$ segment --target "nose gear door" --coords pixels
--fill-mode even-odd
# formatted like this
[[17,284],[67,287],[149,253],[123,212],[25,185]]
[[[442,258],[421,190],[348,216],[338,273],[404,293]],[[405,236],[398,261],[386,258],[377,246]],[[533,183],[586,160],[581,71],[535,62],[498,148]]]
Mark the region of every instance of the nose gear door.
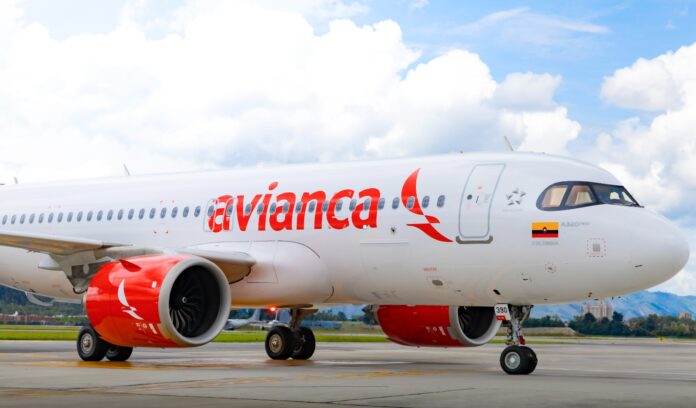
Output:
[[486,244],[492,242],[493,238],[490,231],[490,213],[493,200],[500,178],[505,167],[504,163],[476,164],[468,177],[461,199],[459,217],[459,234],[455,240],[461,244]]

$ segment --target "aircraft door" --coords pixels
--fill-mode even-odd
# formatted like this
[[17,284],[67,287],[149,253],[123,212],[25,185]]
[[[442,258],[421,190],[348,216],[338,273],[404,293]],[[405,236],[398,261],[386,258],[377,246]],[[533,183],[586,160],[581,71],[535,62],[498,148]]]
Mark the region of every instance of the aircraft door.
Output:
[[479,164],[474,166],[467,180],[461,197],[459,219],[459,234],[456,240],[461,244],[486,244],[492,242],[493,238],[490,229],[490,213],[493,200],[500,178],[505,167],[504,163],[494,163],[490,164]]

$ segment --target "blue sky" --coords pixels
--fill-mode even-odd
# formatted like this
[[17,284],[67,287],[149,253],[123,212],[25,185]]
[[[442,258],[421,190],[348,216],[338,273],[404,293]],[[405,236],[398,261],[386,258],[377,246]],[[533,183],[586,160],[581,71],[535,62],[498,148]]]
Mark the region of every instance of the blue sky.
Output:
[[[0,5],[0,123],[5,148],[0,153],[0,176],[30,181],[120,174],[124,162],[137,174],[296,162],[329,161],[503,149],[502,136],[508,136],[519,149],[571,156],[600,165],[615,174],[643,204],[677,221],[696,248],[696,132],[696,1],[544,1],[334,0],[101,0],[7,0]],[[683,273],[660,288],[683,294],[696,294],[696,256]]]
[[[626,111],[604,103],[598,96],[603,78],[618,69],[630,65],[639,58],[652,58],[696,41],[696,1],[443,1],[433,0],[423,7],[415,8],[411,2],[401,0],[370,2],[371,12],[355,19],[366,24],[377,19],[394,19],[402,25],[405,41],[422,47],[426,54],[436,54],[447,48],[462,48],[476,52],[489,66],[494,78],[501,80],[510,72],[549,72],[563,75],[563,82],[556,94],[556,101],[570,108],[573,117],[583,123],[583,137],[576,141],[581,144],[586,137],[593,138],[598,129],[610,129],[616,121],[626,117]],[[519,11],[516,16],[489,27],[467,32],[457,29],[463,26],[476,24],[488,16],[508,11]],[[509,35],[505,35],[505,25],[516,24],[521,18],[530,23],[527,27],[518,27]],[[565,29],[554,27],[555,24],[578,25],[584,24],[597,26],[598,30],[579,27]],[[545,24],[535,25],[535,16]]]

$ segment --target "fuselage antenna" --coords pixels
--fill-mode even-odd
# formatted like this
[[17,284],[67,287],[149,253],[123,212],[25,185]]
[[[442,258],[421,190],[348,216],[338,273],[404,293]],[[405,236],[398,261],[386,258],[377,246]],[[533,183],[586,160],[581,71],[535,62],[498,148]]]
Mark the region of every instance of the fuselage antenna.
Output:
[[514,152],[515,150],[512,145],[510,141],[506,135],[503,135],[503,139],[507,150],[510,152]]

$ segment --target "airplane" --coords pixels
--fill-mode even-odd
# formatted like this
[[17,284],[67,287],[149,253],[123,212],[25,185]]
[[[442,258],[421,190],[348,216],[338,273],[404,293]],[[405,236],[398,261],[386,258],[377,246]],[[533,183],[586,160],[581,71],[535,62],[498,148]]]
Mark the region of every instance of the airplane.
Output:
[[239,329],[250,326],[254,324],[259,324],[264,322],[260,319],[261,313],[261,309],[255,309],[252,315],[247,319],[228,319],[226,324],[223,330],[228,330],[230,331]]
[[82,328],[77,339],[77,353],[85,361],[127,361],[135,347],[192,347],[207,344],[225,328],[230,308],[289,308],[291,322],[270,328],[264,343],[270,359],[309,359],[315,351],[314,334],[301,321],[319,308],[346,304],[369,305],[387,338],[403,346],[474,347],[488,343],[502,326],[507,327],[506,346],[499,359],[502,370],[510,375],[529,374],[537,367],[537,355],[526,344],[521,325],[534,305],[573,302],[617,296],[648,288],[671,278],[685,266],[690,251],[685,237],[671,221],[640,205],[615,176],[603,169],[577,160],[542,154],[513,152],[459,154],[433,157],[305,165],[32,184],[26,183],[0,187],[0,284],[55,298],[83,301],[90,324]]

